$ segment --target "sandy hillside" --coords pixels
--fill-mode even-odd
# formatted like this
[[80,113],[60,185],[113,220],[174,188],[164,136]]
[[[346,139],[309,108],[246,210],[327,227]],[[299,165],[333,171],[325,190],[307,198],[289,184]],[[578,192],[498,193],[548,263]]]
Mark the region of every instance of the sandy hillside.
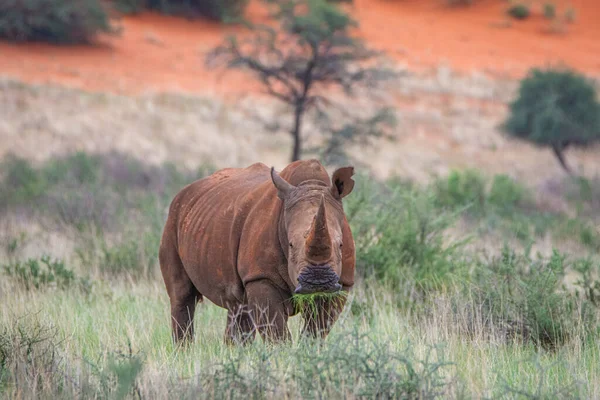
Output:
[[[208,160],[219,165],[242,165],[258,161],[284,166],[288,158],[289,137],[268,132],[258,120],[282,113],[270,100],[256,98],[256,86],[243,73],[207,70],[203,62],[204,54],[235,29],[200,20],[194,21],[146,13],[121,19],[122,35],[105,38],[95,47],[59,47],[42,44],[17,45],[0,42],[0,75],[5,79],[0,91],[0,154],[11,152],[38,159],[71,150],[104,151],[118,149],[153,162],[171,160],[192,167]],[[506,139],[498,129],[515,88],[515,80],[533,66],[563,63],[595,77],[600,77],[600,9],[594,0],[557,2],[560,14],[570,5],[577,11],[576,21],[559,34],[550,32],[538,6],[528,21],[507,23],[504,0],[482,0],[469,7],[447,7],[442,0],[357,0],[351,10],[361,25],[360,33],[373,46],[386,51],[408,75],[389,86],[388,97],[397,107],[400,122],[394,133],[394,142],[375,142],[371,149],[353,149],[354,156],[381,176],[399,174],[421,180],[455,167],[476,167],[491,173],[503,172],[538,185],[562,173],[549,151]],[[592,176],[600,172],[599,149],[569,152],[568,157],[573,166]],[[251,18],[262,19],[265,12],[254,4],[250,9]],[[32,88],[11,82],[15,81],[51,86]],[[318,131],[309,129],[309,141],[318,142]]]

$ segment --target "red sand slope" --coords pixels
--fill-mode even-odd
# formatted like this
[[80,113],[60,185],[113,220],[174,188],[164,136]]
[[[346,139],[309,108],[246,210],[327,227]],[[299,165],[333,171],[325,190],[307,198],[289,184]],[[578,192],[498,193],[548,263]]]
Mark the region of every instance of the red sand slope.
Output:
[[[576,23],[567,26],[567,33],[547,33],[550,25],[541,15],[541,11],[537,8],[533,17],[526,21],[512,21],[511,26],[506,26],[505,10],[507,2],[503,0],[481,0],[471,7],[447,7],[442,0],[356,0],[353,12],[361,24],[362,34],[374,46],[383,50],[415,70],[426,70],[444,64],[460,72],[480,71],[493,75],[519,77],[531,67],[551,63],[563,63],[595,76],[600,76],[600,7],[595,0],[573,0],[569,3],[577,10]],[[221,94],[233,94],[251,89],[251,83],[240,73],[229,73],[219,80],[217,71],[208,71],[203,64],[203,53],[221,41],[225,34],[233,29],[205,21],[191,21],[147,13],[143,15],[125,18],[120,22],[124,30],[120,36],[103,39],[102,45],[94,47],[58,47],[42,44],[17,45],[0,42],[0,75],[36,83],[52,82],[92,90],[132,93],[155,91],[217,92]],[[255,6],[250,10],[254,18],[260,18],[261,10]],[[562,14],[567,4],[563,1],[558,8]]]

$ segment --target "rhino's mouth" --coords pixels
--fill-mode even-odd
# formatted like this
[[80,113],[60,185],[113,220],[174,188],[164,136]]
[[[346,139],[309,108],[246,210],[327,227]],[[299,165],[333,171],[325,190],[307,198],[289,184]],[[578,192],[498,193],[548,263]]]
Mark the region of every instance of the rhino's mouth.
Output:
[[311,265],[304,268],[298,277],[298,285],[295,290],[295,294],[307,294],[339,291],[343,288],[339,283],[339,278],[338,276],[329,265]]

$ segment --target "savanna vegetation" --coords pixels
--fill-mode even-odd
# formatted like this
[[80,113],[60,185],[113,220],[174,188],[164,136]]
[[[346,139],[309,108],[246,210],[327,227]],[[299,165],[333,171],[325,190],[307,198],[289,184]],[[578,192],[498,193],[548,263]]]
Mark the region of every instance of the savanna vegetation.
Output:
[[0,38],[18,42],[31,41],[43,41],[58,44],[72,44],[89,43],[100,33],[115,33],[116,29],[111,22],[108,10],[99,0],[5,0],[0,3]]
[[116,0],[109,2],[98,0],[8,0],[0,2],[0,38],[17,42],[37,41],[58,44],[87,44],[93,42],[99,34],[115,34],[119,32],[115,19],[119,13],[127,14],[150,10],[192,18],[201,17],[227,22],[242,17],[247,4],[247,0],[200,0],[196,1],[180,0]]
[[229,21],[237,19],[243,16],[249,0],[113,0],[114,5],[117,10],[123,13],[128,14],[138,13],[144,10],[153,10],[161,13],[189,17],[205,17],[213,20],[222,21]]
[[[474,170],[453,171],[424,185],[396,178],[381,182],[361,167],[354,192],[345,200],[345,209],[356,240],[358,281],[338,322],[324,343],[299,338],[299,318],[292,318],[293,343],[271,347],[259,340],[245,347],[224,346],[225,311],[207,303],[197,309],[195,342],[187,349],[174,348],[171,338],[168,300],[157,266],[157,250],[170,199],[182,186],[213,171],[210,164],[191,172],[169,163],[157,167],[118,153],[100,154],[74,153],[36,163],[10,155],[0,161],[0,398],[453,398],[600,398],[600,182],[596,179],[565,177],[553,197],[562,207],[546,208],[535,192],[506,175],[486,176]],[[330,117],[331,99],[311,90],[320,83],[349,92],[358,81],[368,89],[380,72],[368,68],[375,55],[350,36],[353,22],[328,4],[307,0],[309,14],[297,13],[291,2],[280,2],[279,16],[290,52],[283,52],[276,32],[266,28],[247,44],[232,40],[219,50],[231,67],[245,66],[256,74],[270,94],[292,106],[294,119],[291,133],[300,139],[303,112],[312,107],[331,138],[321,156],[328,162],[347,142],[376,133],[357,134],[357,118]],[[553,147],[557,155],[569,145],[589,144],[593,130],[572,126],[593,119],[592,94],[579,78],[550,75],[549,80],[534,72],[533,81],[525,81],[507,127],[519,137]],[[0,36],[14,40],[51,40],[57,42],[89,42],[97,32],[111,32],[106,11],[91,0],[77,2],[77,13],[70,12],[71,2],[27,1],[8,1],[0,5]],[[153,8],[164,12],[189,15],[193,11],[220,20],[232,16],[214,2],[119,0],[118,7]],[[242,12],[245,2],[232,1],[235,16]],[[362,124],[368,126],[386,120],[379,114]],[[272,50],[266,61],[257,54]],[[573,92],[562,98],[565,85]],[[291,157],[300,157],[300,146]]]
[[91,155],[76,153],[35,165],[16,157],[5,157],[0,168],[1,259],[0,266],[0,397],[185,398],[460,398],[483,397],[536,398],[592,398],[600,395],[600,311],[599,210],[597,202],[598,181],[566,179],[561,197],[572,213],[547,212],[538,206],[533,193],[506,175],[487,177],[473,171],[455,171],[424,186],[398,179],[382,182],[372,179],[364,169],[345,205],[357,245],[358,282],[338,323],[324,344],[299,338],[299,318],[292,318],[293,344],[269,346],[259,341],[242,348],[224,346],[225,311],[207,303],[199,307],[196,317],[197,338],[189,350],[175,350],[171,340],[168,301],[158,269],[156,252],[169,201],[183,185],[212,171],[210,165],[195,171],[183,171],[172,165],[151,166],[120,154]]

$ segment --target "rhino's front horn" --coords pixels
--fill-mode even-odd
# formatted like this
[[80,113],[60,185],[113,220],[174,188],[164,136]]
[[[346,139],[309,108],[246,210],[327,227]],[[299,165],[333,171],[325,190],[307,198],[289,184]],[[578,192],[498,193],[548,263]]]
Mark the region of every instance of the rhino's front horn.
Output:
[[331,255],[331,239],[328,231],[325,206],[325,200],[322,195],[319,208],[316,215],[313,220],[310,230],[310,232],[306,240],[306,255],[309,260],[317,263],[329,260]]

